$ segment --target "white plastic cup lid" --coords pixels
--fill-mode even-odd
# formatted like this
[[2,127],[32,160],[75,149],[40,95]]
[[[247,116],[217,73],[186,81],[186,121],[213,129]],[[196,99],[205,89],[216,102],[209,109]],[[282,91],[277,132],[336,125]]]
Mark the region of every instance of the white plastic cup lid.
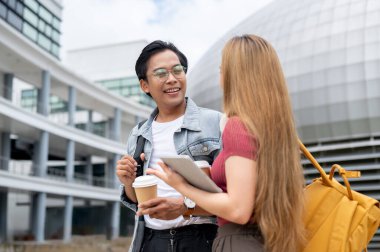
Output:
[[203,160],[199,160],[201,161],[194,161],[194,162],[198,167],[199,168],[206,168],[210,167],[210,165],[207,161]]
[[144,176],[140,176],[136,178],[132,185],[135,188],[146,187],[154,185],[156,185],[158,181],[157,180],[155,176],[150,175],[146,175]]

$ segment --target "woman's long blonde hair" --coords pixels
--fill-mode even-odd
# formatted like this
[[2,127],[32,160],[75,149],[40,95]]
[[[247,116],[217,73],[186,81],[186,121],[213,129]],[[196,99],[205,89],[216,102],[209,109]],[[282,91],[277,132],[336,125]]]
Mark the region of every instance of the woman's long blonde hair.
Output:
[[243,35],[231,39],[223,49],[221,69],[221,80],[224,92],[224,110],[228,117],[238,116],[246,126],[249,132],[257,138],[259,145],[257,163],[258,176],[254,212],[254,219],[258,224],[264,237],[266,251],[277,252],[287,251],[291,252],[300,250],[304,241],[305,232],[302,220],[304,208],[303,188],[304,181],[296,130],[285,79],[277,54],[271,45],[263,39],[254,35]]

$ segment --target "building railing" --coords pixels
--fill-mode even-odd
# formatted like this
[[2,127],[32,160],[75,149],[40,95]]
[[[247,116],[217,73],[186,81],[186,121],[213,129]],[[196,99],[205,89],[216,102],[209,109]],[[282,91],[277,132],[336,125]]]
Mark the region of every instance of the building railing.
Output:
[[[116,179],[112,179],[104,177],[96,176],[91,176],[82,173],[74,172],[72,179],[68,179],[66,175],[66,170],[52,167],[48,167],[46,173],[46,174],[43,178],[65,182],[86,185],[107,188],[114,188],[118,185]],[[37,176],[39,167],[38,163],[32,161],[20,160],[14,160],[4,157],[0,156],[0,169],[5,170],[11,173],[19,175],[28,176]]]
[[[81,109],[77,107],[74,113],[75,123],[75,128],[88,132],[92,134],[111,139],[113,139],[113,132],[106,132],[109,130],[107,125],[103,123],[108,121],[108,118],[94,111],[95,120],[89,123],[89,118],[88,111]],[[25,110],[33,113],[37,113],[38,108],[43,106],[43,102],[38,101],[37,94],[37,90],[34,92],[32,92],[35,87],[25,88],[30,90],[30,97],[26,96],[27,95],[22,96],[22,88],[10,88],[4,85],[3,89],[4,94],[7,93],[11,96],[11,99],[7,98],[11,103]],[[52,104],[54,104],[58,101],[56,96],[49,96],[49,109],[47,119],[57,124],[62,125],[67,125],[69,120],[69,116],[68,112],[64,110],[60,111],[53,108]],[[53,101],[50,100],[54,97]]]

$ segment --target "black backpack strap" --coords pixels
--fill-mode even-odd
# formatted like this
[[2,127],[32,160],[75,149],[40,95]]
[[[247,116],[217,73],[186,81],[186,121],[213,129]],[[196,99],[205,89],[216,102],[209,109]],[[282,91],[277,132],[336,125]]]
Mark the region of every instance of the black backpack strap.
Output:
[[[136,148],[133,157],[136,161],[138,165],[136,175],[136,177],[144,175],[143,174],[143,170],[144,162],[142,161],[140,156],[143,152],[144,150],[145,140],[143,136],[139,135],[137,139]],[[147,121],[145,120],[138,124],[138,129]]]
[[[144,175],[143,174],[143,169],[144,163],[141,159],[140,155],[143,153],[144,149],[145,141],[144,137],[141,135],[139,135],[137,139],[136,147],[135,152],[133,156],[134,160],[136,160],[136,161],[138,165],[136,175],[136,177]],[[147,121],[145,120],[138,124],[138,129]],[[144,222],[144,216],[140,216],[139,218],[139,222]],[[140,234],[136,235],[141,238],[141,240],[144,235],[144,233]],[[138,225],[144,227],[144,224],[140,223]],[[144,230],[144,228],[141,229]]]

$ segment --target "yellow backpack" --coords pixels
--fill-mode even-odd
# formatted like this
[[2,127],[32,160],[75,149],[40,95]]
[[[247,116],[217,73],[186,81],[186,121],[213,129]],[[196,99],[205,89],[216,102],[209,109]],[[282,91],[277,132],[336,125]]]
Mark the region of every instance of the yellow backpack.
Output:
[[[360,252],[366,249],[367,246],[379,227],[380,223],[380,213],[379,202],[372,198],[351,190],[347,177],[360,177],[360,172],[356,171],[347,171],[340,166],[336,164],[332,166],[329,177],[303,144],[299,141],[300,146],[302,151],[320,173],[321,177],[314,180],[311,184],[306,187],[306,212],[304,220],[308,234],[308,240],[304,248],[303,252]],[[343,179],[345,187],[333,178],[334,172],[336,168]]]

